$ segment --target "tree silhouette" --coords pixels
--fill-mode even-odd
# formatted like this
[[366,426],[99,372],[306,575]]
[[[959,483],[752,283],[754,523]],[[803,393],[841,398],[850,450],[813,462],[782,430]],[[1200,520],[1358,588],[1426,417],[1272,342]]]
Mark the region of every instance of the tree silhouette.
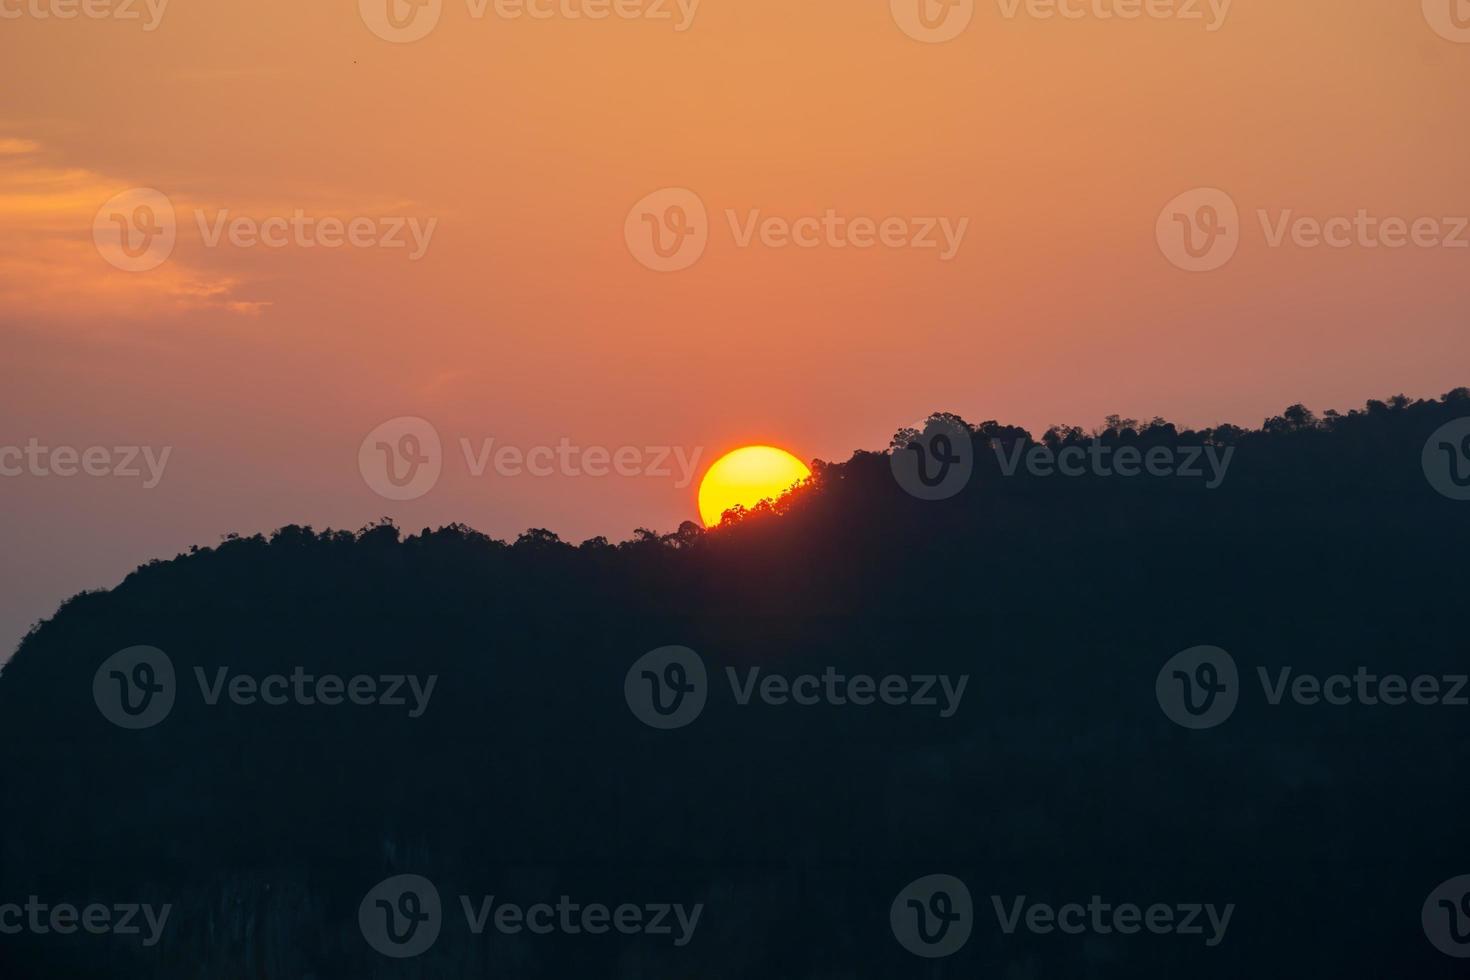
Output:
[[[1463,619],[1470,506],[1435,492],[1420,459],[1431,432],[1470,413],[1470,389],[1432,400],[1387,399],[1341,415],[1292,406],[1254,430],[1109,417],[1094,436],[1109,448],[1234,450],[1222,483],[1173,477],[1004,475],[998,451],[1091,446],[1082,426],[1054,425],[1038,441],[1017,426],[934,415],[970,433],[974,475],[957,495],[932,502],[909,496],[894,478],[890,457],[923,433],[901,428],[889,450],[813,464],[811,478],[776,501],[730,512],[718,526],[570,544],[538,527],[505,544],[459,524],[407,534],[385,520],[355,532],[290,526],[145,564],[113,589],[77,595],[27,636],[0,675],[0,904],[36,893],[57,901],[172,902],[171,928],[156,949],[113,936],[0,935],[0,975],[7,977],[813,977],[1034,975],[1102,978],[1288,976],[1447,978],[1460,975],[1422,936],[1419,905],[1435,884],[1465,870],[1464,710],[1453,706],[1269,703],[1257,674],[1453,676],[1467,673]],[[508,901],[705,902],[699,936],[685,948],[636,936],[470,935],[456,896],[494,895]],[[990,895],[1085,903],[1095,893],[1112,902],[1235,902],[1229,938],[1212,949],[1183,936],[1006,933],[995,924]],[[961,708],[949,718],[908,705],[738,703],[726,680],[755,668],[768,675],[970,676]],[[421,717],[381,705],[207,703],[195,680],[234,674],[435,675],[439,683]],[[943,960],[917,961],[889,936],[888,907],[905,883],[936,871],[961,877],[974,893],[975,929],[963,952]],[[392,962],[369,949],[357,927],[357,905],[376,882],[400,872],[427,875],[444,897],[445,931],[422,958]],[[1173,654],[1204,643],[1229,650],[1240,670],[1240,704],[1218,729],[1186,731],[1160,710],[1155,679]],[[671,732],[645,726],[625,703],[624,676],[643,653],[672,644],[696,650],[708,670],[709,701],[695,722]],[[106,657],[140,643],[165,651],[177,675],[178,698],[162,723],[134,732],[109,723],[93,701],[93,680]]]

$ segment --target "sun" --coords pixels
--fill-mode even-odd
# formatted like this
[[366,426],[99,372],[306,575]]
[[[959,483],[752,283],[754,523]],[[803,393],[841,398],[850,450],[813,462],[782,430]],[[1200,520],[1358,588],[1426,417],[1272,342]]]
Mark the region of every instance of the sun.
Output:
[[798,482],[811,476],[810,469],[795,456],[782,449],[762,445],[744,447],[728,453],[715,462],[705,474],[699,488],[698,505],[701,517],[707,527],[717,524],[725,511],[737,505],[749,509],[762,500],[775,498]]

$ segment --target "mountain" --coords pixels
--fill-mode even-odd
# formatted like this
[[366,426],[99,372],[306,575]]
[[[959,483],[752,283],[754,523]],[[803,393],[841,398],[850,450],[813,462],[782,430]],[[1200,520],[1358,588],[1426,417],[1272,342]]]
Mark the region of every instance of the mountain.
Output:
[[[1061,426],[1042,435],[942,414],[897,435],[890,449],[814,466],[809,484],[717,527],[573,546],[540,529],[502,543],[459,525],[407,534],[387,522],[353,532],[290,527],[145,564],[114,589],[76,596],[27,636],[0,676],[0,974],[16,978],[721,977],[1006,977],[1458,976],[1459,894],[1435,890],[1470,869],[1460,818],[1468,804],[1465,598],[1470,581],[1469,390],[1433,401],[1394,399],[1321,419],[1297,405],[1257,429],[1186,430],[1114,417],[1096,433]],[[61,933],[30,901],[166,916],[156,930]]]

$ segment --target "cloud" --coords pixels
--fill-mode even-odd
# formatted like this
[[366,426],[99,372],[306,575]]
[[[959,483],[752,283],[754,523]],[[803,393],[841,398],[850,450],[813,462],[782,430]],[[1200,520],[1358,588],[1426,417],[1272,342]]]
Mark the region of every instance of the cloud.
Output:
[[[234,317],[257,315],[272,303],[248,294],[262,286],[265,267],[275,288],[311,289],[302,279],[305,264],[316,255],[261,248],[250,259],[239,253],[241,247],[218,247],[225,224],[240,219],[248,225],[302,218],[305,227],[318,228],[316,222],[330,217],[338,223],[422,213],[412,202],[389,198],[344,199],[342,193],[301,191],[295,202],[278,190],[255,194],[236,188],[218,197],[207,191],[182,192],[173,188],[207,186],[207,181],[176,179],[166,194],[94,169],[57,163],[48,146],[31,138],[0,135],[0,284],[0,304],[21,318],[98,323],[119,320],[154,320],[204,311]],[[412,245],[417,226],[399,222],[394,234],[400,242]],[[281,286],[295,277],[296,286]]]
[[102,204],[129,188],[126,182],[85,168],[55,166],[42,160],[44,146],[31,139],[0,136],[0,225],[6,232],[0,239],[0,300],[11,312],[33,315],[135,317],[163,316],[209,309],[253,315],[267,304],[237,297],[240,279],[193,268],[176,256],[145,272],[130,272],[110,266],[93,240],[93,223]]

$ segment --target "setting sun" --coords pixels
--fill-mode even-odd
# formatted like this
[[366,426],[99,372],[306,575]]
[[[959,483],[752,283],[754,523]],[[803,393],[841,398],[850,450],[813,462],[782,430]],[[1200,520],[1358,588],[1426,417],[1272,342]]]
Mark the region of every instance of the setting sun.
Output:
[[769,446],[749,446],[730,452],[715,462],[705,474],[698,493],[698,504],[701,517],[707,527],[718,523],[725,511],[737,505],[750,508],[762,500],[775,498],[798,482],[810,476],[809,468],[788,451]]

